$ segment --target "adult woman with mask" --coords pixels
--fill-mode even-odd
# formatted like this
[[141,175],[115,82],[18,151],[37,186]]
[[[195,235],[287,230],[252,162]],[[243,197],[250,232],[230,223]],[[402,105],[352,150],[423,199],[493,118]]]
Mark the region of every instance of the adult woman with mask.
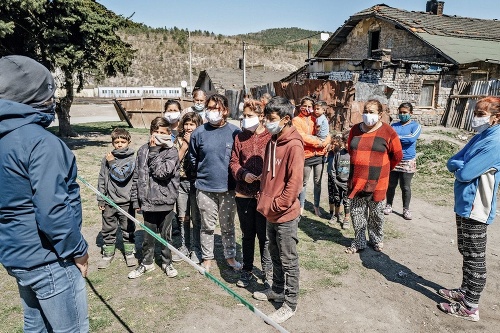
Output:
[[313,171],[314,181],[314,211],[315,215],[320,216],[319,203],[320,201],[322,177],[324,165],[323,161],[324,157],[327,153],[327,147],[331,140],[330,134],[323,140],[316,136],[316,125],[313,113],[315,105],[315,101],[309,97],[305,97],[301,99],[298,117],[293,118],[292,122],[297,131],[302,137],[304,144],[305,161],[303,175],[303,188],[299,196],[301,211],[302,216],[305,202],[306,187],[311,171]]
[[185,115],[186,113],[190,112],[194,112],[200,116],[203,120],[205,124],[207,121],[205,117],[205,113],[206,93],[201,89],[195,89],[193,92],[193,100],[194,104],[193,105],[189,107],[184,109],[181,113],[181,117]]
[[236,203],[242,236],[243,268],[240,278],[236,285],[240,287],[247,287],[253,277],[252,273],[255,247],[255,237],[257,236],[259,243],[261,265],[265,280],[270,282],[272,278],[272,263],[267,246],[266,227],[266,218],[256,210],[257,204],[256,196],[260,186],[260,177],[262,173],[265,148],[271,137],[263,124],[264,108],[261,102],[250,99],[244,103],[242,125],[243,131],[236,136],[232,151],[230,163],[231,172],[236,181]]
[[421,132],[421,126],[417,121],[410,119],[413,112],[413,107],[411,103],[402,103],[398,109],[398,116],[400,121],[391,125],[398,135],[403,149],[403,158],[399,164],[390,172],[389,185],[387,192],[387,201],[384,210],[385,215],[392,213],[392,206],[396,188],[399,182],[402,191],[403,211],[403,218],[410,221],[412,218],[409,208],[411,197],[411,181],[413,176],[416,171],[416,148],[417,140]]
[[197,190],[197,202],[201,217],[201,234],[200,238],[203,262],[200,264],[209,272],[214,256],[214,232],[218,219],[221,229],[221,233],[224,250],[224,256],[229,266],[239,271],[242,265],[235,260],[236,254],[236,247],[234,221],[235,211],[235,181],[229,169],[229,163],[234,139],[240,131],[238,127],[226,121],[229,113],[228,100],[224,95],[214,94],[208,98],[205,106],[206,110],[205,117],[207,122],[192,132],[189,147],[189,156],[192,166],[196,172],[196,180],[194,184]]
[[458,249],[463,258],[461,287],[454,289],[440,289],[438,293],[453,302],[439,303],[439,308],[446,313],[466,320],[479,321],[478,303],[486,282],[486,254],[487,228],[493,221],[496,215],[496,209],[498,187],[500,180],[500,128],[500,98],[489,96],[478,101],[475,107],[472,127],[478,133],[456,154],[449,159],[447,163],[448,170],[455,173],[454,195],[455,199],[454,211],[456,215],[457,241]]
[[362,250],[366,247],[366,229],[368,229],[369,240],[375,251],[383,251],[383,228],[384,216],[383,211],[386,192],[388,187],[390,171],[401,161],[403,155],[400,141],[397,134],[391,126],[381,121],[383,107],[378,100],[368,100],[364,107],[362,122],[353,126],[350,131],[347,145],[350,156],[350,170],[348,182],[348,197],[351,201],[351,217],[355,233],[355,237],[350,246],[345,249],[346,253],[352,254]]

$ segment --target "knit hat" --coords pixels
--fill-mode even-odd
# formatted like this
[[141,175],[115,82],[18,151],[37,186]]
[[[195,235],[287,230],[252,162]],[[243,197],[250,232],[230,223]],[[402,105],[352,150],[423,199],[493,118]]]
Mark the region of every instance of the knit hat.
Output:
[[54,80],[51,74],[47,68],[38,62],[28,57],[15,55],[0,57],[0,99],[5,99],[20,103],[29,105],[36,108],[53,97],[56,88]]

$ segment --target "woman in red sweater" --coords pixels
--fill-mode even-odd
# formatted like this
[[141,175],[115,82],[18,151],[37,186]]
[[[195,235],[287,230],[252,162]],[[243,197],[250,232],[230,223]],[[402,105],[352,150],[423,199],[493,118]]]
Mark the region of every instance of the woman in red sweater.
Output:
[[236,202],[238,215],[242,232],[243,269],[240,278],[236,285],[240,287],[247,287],[253,277],[252,273],[255,247],[255,236],[259,241],[262,270],[265,274],[265,282],[269,283],[272,279],[272,263],[267,245],[266,228],[266,218],[256,210],[257,204],[256,196],[260,186],[260,178],[262,173],[265,148],[271,137],[263,124],[263,112],[264,106],[261,102],[250,99],[244,103],[242,125],[243,131],[236,136],[233,147],[230,163],[230,169],[236,181]]
[[366,229],[368,229],[369,240],[375,251],[383,251],[383,230],[385,199],[389,181],[390,171],[399,163],[403,156],[401,143],[397,134],[391,126],[382,122],[382,104],[377,100],[370,100],[365,103],[362,122],[353,126],[350,132],[348,140],[348,149],[350,156],[350,170],[348,182],[348,196],[351,201],[351,217],[355,233],[355,237],[350,246],[345,249],[346,253],[352,254],[364,249],[366,245]]

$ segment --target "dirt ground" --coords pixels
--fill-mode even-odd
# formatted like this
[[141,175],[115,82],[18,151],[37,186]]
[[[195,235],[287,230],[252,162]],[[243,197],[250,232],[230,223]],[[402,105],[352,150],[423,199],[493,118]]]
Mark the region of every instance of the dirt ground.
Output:
[[[394,213],[387,216],[387,220],[398,233],[399,237],[392,237],[384,242],[384,252],[378,253],[369,248],[358,254],[348,255],[337,250],[330,255],[345,256],[350,268],[335,279],[340,283],[330,287],[312,286],[307,283],[316,274],[314,270],[301,270],[301,285],[309,286],[308,291],[300,295],[297,313],[282,326],[290,332],[493,332],[498,332],[500,325],[500,228],[499,220],[489,226],[487,253],[488,281],[480,302],[480,321],[475,323],[463,320],[444,314],[436,307],[437,303],[446,301],[435,293],[441,287],[459,287],[461,280],[461,258],[457,249],[453,206],[436,206],[426,202],[425,198],[413,197],[411,205],[413,220],[407,221],[402,218],[401,194],[398,188],[394,205]],[[229,307],[214,301],[229,296],[215,285],[208,282],[199,282],[207,285],[213,292],[208,298],[197,300],[197,305],[184,314],[181,320],[169,323],[168,327],[158,328],[158,332],[166,331],[177,332],[275,332],[274,328],[267,325],[241,304]],[[95,271],[95,264],[99,256],[99,249],[92,242],[100,230],[99,226],[85,227],[83,231],[90,243],[91,269]],[[253,300],[252,304],[266,314],[274,311],[275,304]],[[321,208],[327,210],[326,182],[324,182]],[[240,289],[232,285],[232,289],[242,294],[249,293],[244,289]],[[339,225],[328,225],[326,220],[322,220],[329,228],[340,229]],[[161,316],[160,308],[151,316]],[[79,117],[78,112],[74,112],[72,120]],[[306,212],[306,216],[312,216],[311,212]],[[152,299],[160,296],[152,294]],[[96,117],[105,116],[99,113]]]

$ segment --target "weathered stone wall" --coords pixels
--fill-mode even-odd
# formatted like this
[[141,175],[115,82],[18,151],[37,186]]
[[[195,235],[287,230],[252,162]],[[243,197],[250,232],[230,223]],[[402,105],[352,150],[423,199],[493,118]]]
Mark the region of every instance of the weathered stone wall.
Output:
[[444,62],[444,60],[436,51],[414,36],[405,30],[396,29],[395,25],[389,23],[385,21],[374,18],[369,18],[359,22],[353,29],[347,37],[345,42],[335,49],[329,57],[336,58],[340,58],[363,59],[369,57],[369,36],[370,31],[380,30],[379,48],[390,49],[391,53],[393,59],[409,59],[417,61]]

